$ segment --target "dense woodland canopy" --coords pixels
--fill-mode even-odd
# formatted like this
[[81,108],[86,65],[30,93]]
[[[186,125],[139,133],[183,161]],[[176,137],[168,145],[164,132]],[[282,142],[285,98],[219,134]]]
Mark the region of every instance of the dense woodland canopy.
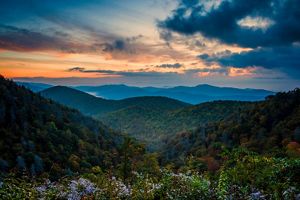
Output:
[[[85,116],[78,111],[55,102],[1,77],[0,86],[0,199],[80,199],[84,198],[93,199],[200,199],[294,199],[300,197],[300,89],[267,97],[266,101],[254,102],[224,101],[208,102],[193,106],[164,97],[131,98],[121,101],[122,105],[115,110],[104,115],[91,117]],[[115,128],[120,125],[136,139],[112,130],[102,123],[96,120],[97,117]],[[155,137],[161,144],[152,149],[153,153],[148,153],[145,145],[149,145]],[[148,138],[145,144],[140,144],[141,138]],[[77,105],[83,105],[79,97]],[[69,94],[61,91],[60,95]],[[82,93],[83,100],[87,95]],[[77,91],[70,89],[72,93]],[[153,131],[148,133],[152,127]]]
[[[13,171],[18,173],[41,174],[44,172],[49,172],[51,177],[58,177],[69,173],[86,171],[94,166],[100,166],[104,169],[109,169],[118,165],[122,156],[121,151],[125,136],[113,131],[101,123],[89,117],[86,117],[76,110],[61,105],[32,92],[22,86],[18,86],[13,82],[0,77],[0,133],[1,137],[0,144],[0,150],[1,154],[0,161],[0,170],[3,172]],[[142,155],[144,151],[142,146],[137,147]]]
[[161,146],[162,142],[177,133],[194,130],[200,126],[205,124],[219,121],[231,114],[240,110],[245,109],[253,103],[248,102],[231,101],[216,101],[212,102],[208,102],[193,106],[187,106],[176,109],[167,109],[140,107],[139,106],[127,108],[108,113],[107,114],[96,118],[99,119],[112,128],[129,134],[129,135],[147,143],[150,149],[156,150]]
[[222,120],[229,115],[247,108],[252,104],[252,102],[234,101],[217,101],[204,103],[196,105],[192,105],[165,97],[156,97],[158,96],[129,98],[121,100],[108,100],[96,97],[88,94],[68,87],[60,86],[56,86],[40,92],[42,95],[68,106],[79,110],[83,113],[91,116],[101,121],[105,124],[114,129],[128,134],[133,137],[147,144],[148,149],[157,150],[161,145],[162,141],[177,133],[189,130],[193,130],[202,125]]
[[197,130],[193,131],[180,133],[166,140],[166,144],[162,149],[164,162],[169,159],[180,165],[184,164],[184,159],[188,156],[194,156],[213,165],[219,165],[220,153],[224,151],[237,147],[243,147],[261,154],[274,153],[282,156],[286,155],[291,156],[300,156],[300,89],[296,89],[286,93],[278,93],[274,96],[270,96],[264,101],[253,103],[245,109],[234,113],[219,122],[211,123],[204,126],[200,126]]

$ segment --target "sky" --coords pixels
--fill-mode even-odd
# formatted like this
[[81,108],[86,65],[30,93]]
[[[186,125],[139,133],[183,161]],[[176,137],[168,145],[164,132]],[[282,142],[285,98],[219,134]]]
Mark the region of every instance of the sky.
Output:
[[294,0],[142,0],[42,0],[0,0],[0,75],[19,81],[38,82],[63,85],[90,85],[123,84],[139,86],[148,86],[167,87],[179,85],[187,85],[191,86],[205,83],[220,86],[228,86],[242,88],[261,88],[276,91],[290,90],[300,86],[300,0]]

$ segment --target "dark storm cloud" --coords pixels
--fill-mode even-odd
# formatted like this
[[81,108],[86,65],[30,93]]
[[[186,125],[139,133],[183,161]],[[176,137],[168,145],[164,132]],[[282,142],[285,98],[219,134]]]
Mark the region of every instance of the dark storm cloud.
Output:
[[229,50],[221,54],[215,54],[210,56],[206,54],[203,54],[199,56],[204,61],[209,65],[212,63],[218,63],[225,67],[231,66],[241,68],[252,66],[258,66],[270,69],[278,69],[285,72],[291,76],[296,78],[300,76],[300,69],[299,71],[300,65],[300,46],[288,46],[290,47],[267,48],[259,48],[251,51],[238,53],[231,53]]
[[[216,39],[222,43],[252,48],[253,50],[247,52],[233,53],[226,51],[216,54],[203,54],[198,57],[209,65],[213,63],[217,63],[225,67],[230,66],[242,68],[253,66],[259,66],[265,68],[279,70],[295,78],[300,78],[300,49],[299,45],[300,39],[300,0],[253,0],[245,2],[244,0],[223,1],[217,6],[207,9],[207,1],[195,0],[191,1],[181,0],[179,5],[168,18],[163,21],[158,22],[158,27],[166,32],[175,32],[185,35],[192,35],[198,33],[209,39]],[[255,24],[257,19],[265,19],[268,23],[263,27],[257,27]],[[243,26],[240,22],[249,16],[252,21],[249,26]]]
[[[182,0],[179,5],[179,6],[166,20],[158,22],[158,28],[176,32],[181,34],[190,35],[197,33],[200,33],[207,38],[216,39],[224,43],[231,44],[236,44],[240,46],[254,48],[259,46],[261,47],[283,45],[288,45],[294,42],[300,41],[300,0],[253,0],[245,2],[244,0],[223,1],[218,7],[209,10],[205,10],[205,1],[194,0],[192,1]],[[247,16],[267,18],[275,23],[265,30],[240,26],[237,22]]]

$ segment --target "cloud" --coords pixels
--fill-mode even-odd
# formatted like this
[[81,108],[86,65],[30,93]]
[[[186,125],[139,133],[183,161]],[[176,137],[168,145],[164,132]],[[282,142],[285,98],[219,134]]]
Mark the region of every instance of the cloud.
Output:
[[[85,32],[85,29],[77,35],[77,30],[72,31],[71,33],[63,31],[59,31],[54,28],[49,28],[37,31],[32,29],[21,28],[13,26],[1,25],[0,23],[0,49],[21,52],[54,52],[70,54],[83,54],[98,55],[107,60],[126,60],[130,62],[144,63],[147,62],[157,62],[158,57],[162,63],[163,62],[176,59],[184,59],[187,57],[186,53],[177,51],[158,44],[148,44],[144,42],[144,36],[140,35],[136,35],[131,37],[119,37],[112,34],[110,36],[100,33],[94,34],[92,30]],[[84,37],[80,37],[82,33]]]
[[92,70],[88,70],[83,67],[75,67],[65,70],[69,72],[74,72],[89,73],[97,73],[109,75],[121,75],[122,72],[123,74],[123,71],[106,70],[100,69]]
[[244,0],[234,0],[230,1],[224,0],[220,4],[209,9],[207,9],[207,1],[192,0],[194,1],[181,0],[179,5],[167,19],[158,22],[159,29],[165,29],[165,32],[171,31],[186,35],[192,35],[198,33],[209,39],[216,39],[224,43],[233,45],[234,44],[244,47],[256,48],[257,47],[266,47],[282,45],[289,45],[300,40],[300,23],[299,16],[300,0],[286,0],[282,1],[276,0],[253,0],[246,3]]
[[114,70],[107,70],[103,69],[89,70],[82,67],[75,67],[68,69],[65,71],[73,72],[75,71],[83,73],[98,73],[104,75],[115,75],[125,77],[147,77],[145,76],[152,77],[157,77],[164,76],[168,74],[178,74],[175,72],[163,72],[153,71],[149,71],[149,69],[145,69],[129,70],[122,71]]
[[207,68],[203,68],[187,69],[183,71],[188,74],[194,73],[205,72],[217,73],[225,75],[227,75],[228,69],[222,67],[218,68],[214,68],[206,67]]
[[178,7],[173,11],[171,15],[164,20],[158,22],[157,27],[161,30],[186,36],[193,36],[199,34],[208,40],[215,40],[223,44],[240,47],[251,48],[240,53],[234,53],[227,50],[220,53],[204,53],[198,56],[202,60],[208,65],[217,64],[224,67],[247,68],[253,66],[257,66],[269,69],[279,70],[294,78],[300,78],[300,49],[299,45],[300,41],[300,0],[255,0],[245,3],[245,0],[220,1],[216,4],[208,5],[208,1],[196,0],[191,1],[181,0]]
[[90,41],[84,41],[73,39],[71,35],[61,31],[52,30],[45,33],[23,28],[19,28],[14,26],[0,25],[0,49],[4,49],[8,50],[24,52],[35,51],[58,51],[68,53],[91,53],[96,54],[98,53],[109,54],[111,55],[115,53],[132,54],[136,52],[138,48],[136,42],[143,36],[139,35],[125,38],[109,38],[94,35]]
[[253,66],[263,67],[267,69],[275,69],[280,70],[284,72],[292,77],[299,78],[300,74],[299,68],[300,64],[300,58],[299,60],[300,50],[300,46],[294,45],[293,46],[273,48],[260,48],[250,51],[238,53],[232,53],[229,51],[223,52],[225,53],[211,55],[205,54],[200,55],[199,57],[209,65],[216,63],[224,67],[229,67],[244,68],[248,67]]
[[139,35],[137,36],[131,37],[123,39],[117,39],[109,43],[110,42],[103,43],[98,46],[100,46],[102,47],[102,51],[105,52],[110,53],[118,51],[117,52],[135,53],[135,49],[134,44],[138,39],[142,37],[143,36]]
[[63,40],[57,35],[53,35],[51,36],[40,33],[39,32],[31,31],[27,29],[23,29],[12,26],[0,25],[0,47],[1,49],[5,49],[19,51],[31,51],[35,50],[54,49],[66,49],[66,46],[70,46]]
[[72,41],[72,37],[66,33],[59,31],[49,31],[46,33],[44,33],[33,30],[23,28],[19,28],[14,26],[0,25],[0,49],[4,49],[8,50],[24,52],[33,51],[58,51],[68,53],[87,53],[87,52],[91,53],[100,52],[102,49],[98,46],[93,44],[89,44],[81,41],[75,41],[77,42]]
[[66,70],[70,72],[77,71],[82,72],[86,69],[82,67],[74,67]]
[[166,64],[156,65],[157,68],[172,68],[177,69],[182,67],[183,65],[179,63],[175,63],[173,64]]

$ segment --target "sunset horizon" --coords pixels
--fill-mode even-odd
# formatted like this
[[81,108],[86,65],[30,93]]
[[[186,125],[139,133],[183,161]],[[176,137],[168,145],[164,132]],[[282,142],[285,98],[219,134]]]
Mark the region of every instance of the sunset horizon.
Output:
[[[294,89],[300,85],[299,60],[299,23],[296,19],[296,12],[289,8],[293,5],[274,3],[272,7],[267,3],[262,3],[245,5],[218,0],[210,1],[179,1],[175,0],[157,1],[153,0],[141,1],[132,0],[116,1],[100,0],[102,1],[79,1],[72,3],[65,1],[28,1],[5,1],[1,3],[0,28],[0,73],[7,78],[19,81],[25,81],[64,85],[90,85],[123,84],[137,86],[144,86],[169,87],[182,85],[191,86],[206,84],[228,87],[247,88],[258,88],[276,91],[285,91]],[[265,10],[276,10],[276,13],[268,14]],[[289,17],[289,21],[282,20],[283,16]],[[279,31],[285,28],[285,32]]]

